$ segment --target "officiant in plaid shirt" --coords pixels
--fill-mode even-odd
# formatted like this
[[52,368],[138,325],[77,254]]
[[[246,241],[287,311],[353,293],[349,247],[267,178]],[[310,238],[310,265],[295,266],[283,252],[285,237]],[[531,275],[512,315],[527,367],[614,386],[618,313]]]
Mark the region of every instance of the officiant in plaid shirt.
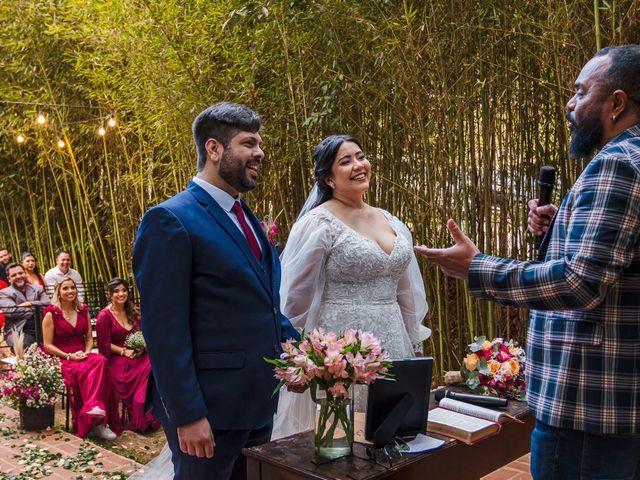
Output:
[[599,149],[557,209],[554,205],[538,207],[536,199],[530,202],[529,229],[536,234],[546,233],[541,252],[542,261],[519,261],[482,254],[451,219],[447,225],[456,245],[446,249],[434,249],[418,246],[416,250],[442,269],[445,274],[468,281],[470,294],[503,304],[531,309],[526,346],[527,354],[527,395],[530,408],[537,421],[532,435],[531,469],[534,479],[640,479],[640,45],[624,45],[600,50],[583,68],[575,83],[575,94],[567,104],[567,116],[571,131],[570,155],[575,158],[587,157]]

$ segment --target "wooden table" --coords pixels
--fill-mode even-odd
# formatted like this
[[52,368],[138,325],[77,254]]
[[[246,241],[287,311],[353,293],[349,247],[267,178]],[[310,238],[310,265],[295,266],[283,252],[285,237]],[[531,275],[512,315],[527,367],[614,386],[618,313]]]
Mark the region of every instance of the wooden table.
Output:
[[[433,434],[429,435],[447,440],[444,446],[438,450],[422,454],[404,455],[391,467],[380,458],[378,463],[367,459],[365,445],[354,443],[354,456],[325,463],[315,457],[312,431],[306,432],[248,449],[244,450],[247,460],[248,480],[346,479],[359,480],[370,480],[387,479],[399,480],[451,478],[456,480],[477,479],[530,452],[530,436],[534,423],[533,417],[529,412],[526,403],[510,401],[506,411],[525,423],[504,423],[499,434],[483,440],[472,446]],[[432,395],[431,408],[436,407]]]

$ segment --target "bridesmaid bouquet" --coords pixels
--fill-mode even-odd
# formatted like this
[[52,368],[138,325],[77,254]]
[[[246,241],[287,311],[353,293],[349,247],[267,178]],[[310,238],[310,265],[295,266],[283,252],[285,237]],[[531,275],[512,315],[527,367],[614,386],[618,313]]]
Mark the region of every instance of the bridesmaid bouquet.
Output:
[[23,358],[19,358],[15,367],[3,376],[0,391],[0,396],[6,399],[10,404],[16,408],[23,406],[35,408],[50,407],[55,405],[57,393],[64,392],[64,383],[59,359],[49,355],[39,348],[37,344],[32,344],[26,351]]
[[525,386],[524,367],[526,360],[524,350],[513,340],[505,341],[499,337],[489,341],[484,336],[474,338],[474,343],[468,345],[470,353],[466,355],[461,370],[462,377],[469,388],[481,391],[485,394],[519,400],[525,400]]
[[[335,458],[352,454],[354,434],[351,406],[352,391],[350,387],[356,384],[369,384],[378,379],[392,378],[389,369],[392,365],[387,352],[381,348],[380,341],[370,332],[351,329],[347,329],[339,335],[316,328],[309,334],[302,333],[300,341],[288,340],[282,344],[284,350],[279,359],[264,359],[275,367],[275,378],[280,381],[273,394],[275,394],[285,385],[299,394],[309,389],[312,400],[318,404],[314,436],[315,450],[318,455],[327,458]],[[323,395],[317,395],[319,389]]]
[[135,352],[135,354],[139,354],[145,351],[146,347],[146,343],[141,331],[135,331],[128,335],[125,340],[125,346]]

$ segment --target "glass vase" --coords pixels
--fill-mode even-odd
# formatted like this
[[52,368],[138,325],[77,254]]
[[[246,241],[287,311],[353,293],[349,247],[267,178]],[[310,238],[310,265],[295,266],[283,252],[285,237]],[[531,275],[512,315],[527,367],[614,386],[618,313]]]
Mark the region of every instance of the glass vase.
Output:
[[346,456],[352,455],[353,451],[354,431],[352,405],[351,407],[351,399],[327,397],[316,399],[317,407],[314,437],[315,451],[319,457],[329,459],[334,459]]

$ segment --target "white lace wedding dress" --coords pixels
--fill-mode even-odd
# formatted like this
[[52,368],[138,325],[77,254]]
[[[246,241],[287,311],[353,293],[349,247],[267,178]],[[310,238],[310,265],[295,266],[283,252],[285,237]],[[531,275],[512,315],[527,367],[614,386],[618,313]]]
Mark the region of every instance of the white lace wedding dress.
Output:
[[[324,207],[320,206],[310,211],[295,223],[282,256],[282,275],[281,294],[282,310],[295,326],[309,331],[316,328],[337,332],[350,328],[370,331],[380,339],[383,347],[396,359],[413,357],[430,333],[421,323],[427,312],[426,297],[422,277],[414,254],[411,233],[401,221],[386,211],[382,210],[396,236],[392,251],[387,253],[375,242],[347,226]],[[296,394],[283,390],[280,394],[278,410],[274,420],[273,440],[314,428],[314,406],[308,393]]]

